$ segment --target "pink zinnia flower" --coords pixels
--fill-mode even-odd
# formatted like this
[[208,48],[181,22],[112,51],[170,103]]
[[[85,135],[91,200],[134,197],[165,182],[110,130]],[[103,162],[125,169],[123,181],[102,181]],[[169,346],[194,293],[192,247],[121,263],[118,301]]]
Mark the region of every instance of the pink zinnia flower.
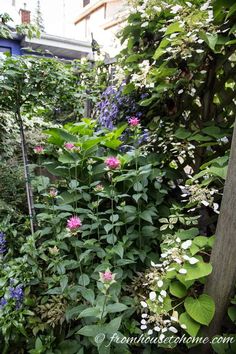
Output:
[[64,147],[68,150],[73,150],[75,147],[76,146],[72,143],[68,143],[70,142],[66,143],[65,142]]
[[70,231],[74,231],[78,230],[81,226],[82,224],[80,218],[76,216],[74,216],[70,217],[67,221],[67,226]]
[[105,272],[101,274],[103,281],[105,281],[109,282],[113,280],[113,274],[109,271],[105,271]]
[[131,126],[136,127],[138,124],[139,126],[140,120],[136,117],[131,117],[128,121]]
[[111,156],[113,157],[108,157],[105,161],[106,166],[111,169],[118,169],[120,167],[120,163],[119,159],[116,159],[118,158]]
[[44,150],[44,147],[42,146],[35,146],[33,149],[36,154],[43,154]]

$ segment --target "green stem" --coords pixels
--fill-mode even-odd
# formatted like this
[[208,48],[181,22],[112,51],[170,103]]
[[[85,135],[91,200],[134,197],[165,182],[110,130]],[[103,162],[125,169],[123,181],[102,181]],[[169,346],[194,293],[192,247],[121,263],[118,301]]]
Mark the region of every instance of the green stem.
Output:
[[113,240],[112,244],[114,247],[114,218],[113,220],[114,212],[114,188],[113,179],[111,179],[111,207],[112,215],[111,213],[112,217],[112,232]]
[[9,346],[8,342],[5,342],[4,349],[3,348],[3,353],[1,354],[7,354],[8,352]]
[[[83,273],[81,263],[79,260],[79,255],[77,250],[75,246],[75,251],[76,257],[79,263],[79,266],[81,277]],[[84,277],[83,279],[83,285],[85,288]]]
[[104,301],[101,315],[101,321],[103,318],[103,316],[105,309],[107,301],[107,289],[106,291]]
[[99,225],[100,227],[99,218],[99,213],[98,209],[99,205],[99,197],[98,195],[97,202],[97,206],[96,211],[97,221],[98,225],[97,230],[98,241],[100,241],[100,229]]
[[[142,246],[142,242],[141,231],[141,227],[140,210],[140,204],[138,199],[137,203],[138,215],[138,227],[139,243],[139,247],[141,250]],[[138,163],[139,149],[136,149],[135,154],[135,164],[136,178],[136,182],[138,182]]]

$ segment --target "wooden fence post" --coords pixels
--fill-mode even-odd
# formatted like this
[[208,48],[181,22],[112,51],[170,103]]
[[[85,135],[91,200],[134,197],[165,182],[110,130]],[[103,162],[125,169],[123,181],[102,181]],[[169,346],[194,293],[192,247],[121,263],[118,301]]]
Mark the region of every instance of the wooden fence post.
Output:
[[[236,123],[235,123],[230,155],[228,170],[223,195],[216,232],[216,238],[211,255],[210,262],[212,264],[213,268],[212,274],[207,278],[204,290],[204,292],[212,297],[215,303],[216,308],[215,315],[209,327],[206,328],[204,335],[211,338],[215,335],[220,334],[223,319],[227,311],[228,306],[235,287],[236,279],[236,263],[235,259],[236,255]],[[211,353],[211,347],[206,345],[202,348],[201,353]]]

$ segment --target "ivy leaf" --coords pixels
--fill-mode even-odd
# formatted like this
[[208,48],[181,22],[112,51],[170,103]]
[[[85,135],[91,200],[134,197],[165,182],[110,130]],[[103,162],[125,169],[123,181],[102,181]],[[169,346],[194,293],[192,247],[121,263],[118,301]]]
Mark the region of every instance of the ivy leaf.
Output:
[[232,321],[232,322],[236,323],[236,307],[234,306],[230,306],[228,309],[228,315]]
[[213,318],[214,317],[215,309],[215,305],[213,299],[209,296],[205,294],[198,296],[200,297],[195,299],[192,297],[188,297],[185,299],[184,306],[189,316],[197,322],[204,325],[208,326]]
[[171,281],[170,288],[170,293],[176,297],[179,298],[183,298],[187,293],[186,289],[184,285],[177,281],[173,281],[172,283]]
[[201,326],[200,325],[200,324],[195,321],[185,312],[180,315],[179,320],[180,324],[185,325],[187,328],[185,330],[190,336],[195,337],[197,334]]
[[212,273],[212,265],[209,263],[208,263],[201,261],[201,257],[195,257],[200,260],[199,261],[198,263],[192,265],[188,263],[185,264],[184,267],[187,271],[187,273],[185,277],[185,280],[188,281],[204,277]]

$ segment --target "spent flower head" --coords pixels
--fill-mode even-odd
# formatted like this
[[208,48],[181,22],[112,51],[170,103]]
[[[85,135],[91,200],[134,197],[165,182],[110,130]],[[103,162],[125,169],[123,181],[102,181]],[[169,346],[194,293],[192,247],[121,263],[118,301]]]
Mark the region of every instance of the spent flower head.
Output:
[[49,247],[48,249],[50,254],[53,255],[57,255],[59,252],[59,250],[57,246],[56,245],[53,247]]
[[58,190],[56,188],[52,187],[51,187],[49,191],[49,197],[54,198],[56,198],[58,194]]
[[102,192],[104,190],[104,186],[102,184],[98,184],[94,187],[94,191],[97,192]]

